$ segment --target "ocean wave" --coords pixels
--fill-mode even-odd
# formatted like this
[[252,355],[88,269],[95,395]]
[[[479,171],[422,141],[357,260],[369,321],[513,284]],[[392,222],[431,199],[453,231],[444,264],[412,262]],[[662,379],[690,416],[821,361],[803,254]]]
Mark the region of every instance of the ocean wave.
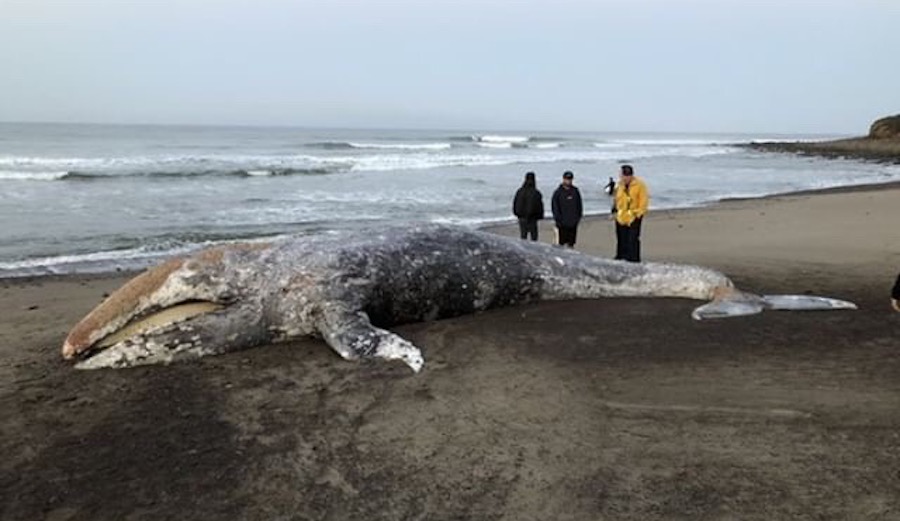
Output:
[[556,136],[537,136],[515,135],[493,134],[476,134],[467,136],[451,136],[445,139],[452,142],[487,143],[511,143],[515,144],[538,143],[550,142],[555,143],[562,143],[571,141],[571,138]]
[[565,138],[546,136],[493,135],[474,135],[470,137],[470,141],[483,148],[527,148],[544,149],[559,148],[563,143],[569,141]]
[[314,155],[187,155],[175,154],[163,156],[142,155],[137,156],[89,157],[56,157],[0,156],[0,181],[37,181],[114,179],[124,177],[169,178],[214,177],[236,177],[307,175],[321,175],[348,171],[353,163],[352,157],[325,157]]
[[561,147],[561,143],[557,142],[480,142],[476,143],[477,147],[492,149],[508,149],[512,148],[519,149],[552,149]]
[[147,155],[103,157],[56,157],[0,156],[0,171],[24,172],[31,171],[101,172],[113,174],[138,172],[200,172],[212,170],[281,169],[302,169],[320,166],[323,162],[323,157],[314,155],[303,155],[201,154],[176,154],[159,156]]
[[599,143],[589,147],[566,147],[560,142],[525,142],[508,140],[518,136],[505,136],[506,141],[488,141],[476,143],[476,148],[457,148],[442,151],[422,150],[372,150],[368,153],[342,154],[266,156],[262,155],[180,156],[153,157],[149,156],[94,158],[41,158],[0,156],[0,181],[99,181],[129,178],[162,179],[166,178],[183,179],[221,177],[246,177],[250,178],[334,174],[349,172],[369,172],[420,170],[447,167],[479,167],[530,163],[615,161],[668,156],[697,157],[731,153],[738,149],[725,146],[687,146],[679,145],[657,146],[627,146],[617,143]]
[[50,275],[72,273],[110,272],[117,270],[133,270],[145,268],[162,259],[168,257],[186,254],[204,247],[202,245],[176,247],[169,250],[149,250],[143,247],[87,253],[34,258],[18,261],[0,262],[0,278],[19,277],[37,275]]
[[548,135],[542,135],[538,136],[532,136],[529,141],[536,142],[566,142],[574,140],[572,137],[567,137]]
[[667,147],[640,149],[627,149],[620,151],[613,149],[602,153],[609,159],[616,160],[622,162],[630,162],[643,159],[671,157],[694,158],[699,158],[711,156],[731,154],[740,149],[729,147],[671,147]]
[[235,174],[244,177],[259,177],[278,176],[311,175],[327,175],[342,172],[344,168],[305,168],[301,169],[293,168],[285,169],[269,169],[243,170],[235,172]]
[[472,140],[479,143],[525,143],[532,139],[528,136],[504,135],[476,135],[472,136]]
[[528,159],[502,155],[495,156],[483,154],[442,154],[437,155],[417,153],[419,154],[400,154],[357,156],[350,163],[350,172],[372,172],[412,170],[422,170],[445,167],[486,166],[494,166],[519,163]]
[[81,171],[59,172],[6,172],[0,171],[0,179],[42,181],[94,181],[128,179],[137,177],[156,178],[182,178],[231,177],[258,177],[304,175],[326,175],[336,173],[341,170],[325,168],[275,168],[271,169],[182,171],[162,171],[118,173]]
[[133,270],[144,269],[165,259],[189,254],[208,247],[236,243],[256,243],[277,240],[286,235],[276,235],[262,236],[258,234],[238,234],[231,235],[211,234],[206,238],[201,235],[194,237],[162,237],[142,240],[143,244],[139,246],[85,253],[78,253],[32,258],[14,261],[0,262],[0,278],[9,278],[38,275],[50,275],[74,273],[106,273],[118,270]]
[[453,146],[449,143],[392,143],[388,144],[384,143],[351,143],[350,144],[352,148],[363,149],[388,150],[447,150]]
[[384,150],[446,150],[452,148],[452,143],[363,143],[339,141],[328,141],[324,142],[319,142],[309,143],[303,146],[310,148],[329,150],[346,150],[361,149]]
[[354,148],[350,142],[340,141],[324,141],[322,142],[317,142],[307,143],[301,146],[305,148],[317,149],[332,150],[349,150]]
[[70,173],[66,171],[0,171],[0,180],[36,181],[52,181],[65,178]]
[[613,143],[626,145],[645,146],[726,146],[744,142],[746,140],[738,139],[716,139],[712,138],[708,139],[677,139],[661,138],[659,139],[616,139]]
[[492,225],[507,224],[512,220],[509,216],[488,216],[480,218],[470,217],[437,217],[430,219],[430,222],[437,224],[446,224],[464,226],[475,228],[484,228]]
[[0,156],[0,170],[44,168],[51,170],[89,170],[123,168],[165,164],[183,163],[191,161],[201,162],[209,160],[212,156],[171,155],[158,157],[150,156],[103,157],[44,157],[22,156]]

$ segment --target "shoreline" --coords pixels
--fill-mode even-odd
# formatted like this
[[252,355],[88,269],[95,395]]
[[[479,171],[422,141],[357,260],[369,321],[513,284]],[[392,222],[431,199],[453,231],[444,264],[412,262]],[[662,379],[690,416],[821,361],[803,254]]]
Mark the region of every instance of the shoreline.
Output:
[[[669,208],[651,211],[654,216],[670,217],[681,214],[713,209],[725,205],[784,198],[834,194],[845,194],[900,189],[900,180],[880,183],[870,183],[773,193],[755,197],[728,197],[693,206]],[[142,272],[146,267],[134,268],[111,267],[107,270],[100,269],[96,270],[75,271],[64,273],[33,273],[5,275],[0,272],[0,286],[12,282],[20,282],[25,284],[40,280],[45,281],[60,280],[77,276],[80,280],[89,280],[130,277]],[[502,233],[516,226],[516,218],[510,218],[500,221],[495,221],[475,226],[476,229],[495,233]],[[587,214],[582,223],[606,221],[609,213]],[[149,263],[150,267],[168,258],[176,257],[177,253]],[[544,224],[552,221],[552,217],[544,220]]]

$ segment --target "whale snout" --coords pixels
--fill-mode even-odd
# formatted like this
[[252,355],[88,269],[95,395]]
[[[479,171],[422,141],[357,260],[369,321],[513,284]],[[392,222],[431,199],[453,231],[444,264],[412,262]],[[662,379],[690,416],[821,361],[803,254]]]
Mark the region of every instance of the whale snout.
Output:
[[62,356],[66,359],[72,359],[80,352],[87,348],[80,346],[71,342],[67,339],[64,343],[62,347]]
[[112,346],[123,342],[140,343],[155,331],[172,325],[192,320],[199,315],[209,314],[237,304],[238,299],[233,289],[220,282],[223,268],[222,252],[214,250],[189,259],[172,259],[137,276],[111,295],[78,323],[71,331],[63,343],[61,353],[64,359],[89,358]]

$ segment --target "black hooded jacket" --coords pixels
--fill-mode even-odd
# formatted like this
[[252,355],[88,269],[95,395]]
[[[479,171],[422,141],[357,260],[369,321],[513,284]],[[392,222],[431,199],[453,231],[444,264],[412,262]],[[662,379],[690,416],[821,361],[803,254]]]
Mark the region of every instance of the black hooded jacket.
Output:
[[544,209],[541,192],[534,186],[527,183],[517,190],[513,203],[513,212],[515,216],[521,219],[539,220],[544,218]]
[[579,190],[574,185],[567,189],[562,183],[554,193],[552,199],[552,208],[554,219],[557,225],[561,227],[572,228],[577,227],[583,215],[583,210],[582,201]]

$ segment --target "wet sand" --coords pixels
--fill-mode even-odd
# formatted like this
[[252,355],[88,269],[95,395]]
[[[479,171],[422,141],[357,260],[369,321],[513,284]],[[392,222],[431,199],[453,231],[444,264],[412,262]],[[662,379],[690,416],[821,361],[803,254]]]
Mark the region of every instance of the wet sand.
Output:
[[[169,366],[113,371],[75,371],[57,355],[67,329],[124,280],[122,276],[48,278],[0,283],[0,520],[315,519],[635,519],[897,519],[900,515],[900,315],[888,310],[888,293],[900,264],[900,188],[895,186],[728,202],[707,209],[652,213],[645,226],[645,259],[698,263],[723,269],[745,289],[763,292],[815,293],[855,300],[860,311],[828,313],[775,313],[698,324],[689,318],[695,302],[671,299],[616,299],[538,304],[438,322],[400,327],[397,331],[424,348],[427,369],[415,377],[399,364],[343,362],[319,341],[300,341]],[[598,254],[612,254],[612,223],[596,218],[581,227],[579,248]]]

